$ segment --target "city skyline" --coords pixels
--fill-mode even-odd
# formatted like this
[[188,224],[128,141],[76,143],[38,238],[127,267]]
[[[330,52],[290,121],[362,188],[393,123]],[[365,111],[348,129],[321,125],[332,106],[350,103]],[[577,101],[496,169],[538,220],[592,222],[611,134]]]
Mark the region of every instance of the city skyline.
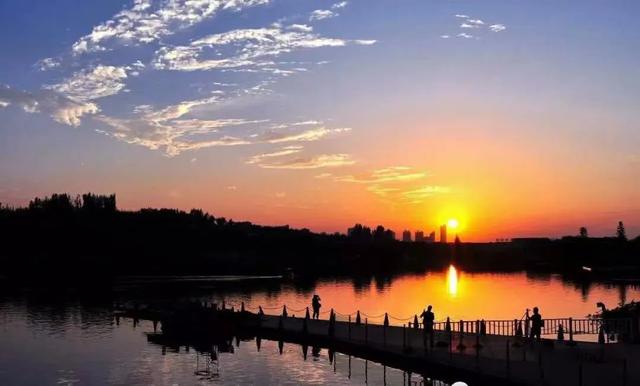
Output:
[[629,0],[611,5],[596,1],[572,2],[434,1],[304,1],[282,0],[165,1],[130,0],[109,2],[7,2],[0,4],[0,170],[0,203],[23,206],[35,197],[59,193],[116,193],[120,209],[133,210],[149,207],[200,208],[217,216],[268,225],[287,224],[316,231],[341,232],[356,223],[386,226],[400,235],[404,229],[436,231],[453,218],[459,223],[456,232],[465,241],[485,241],[522,236],[560,236],[574,234],[584,225],[592,236],[614,236],[618,221],[623,221],[631,238],[640,233],[640,138],[636,107],[640,101],[639,53],[636,47],[640,34],[634,15],[640,5]]

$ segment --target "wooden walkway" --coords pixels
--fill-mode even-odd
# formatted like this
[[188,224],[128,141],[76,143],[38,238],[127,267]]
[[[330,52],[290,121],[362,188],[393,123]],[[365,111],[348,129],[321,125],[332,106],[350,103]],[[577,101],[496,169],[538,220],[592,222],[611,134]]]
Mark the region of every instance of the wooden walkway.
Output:
[[307,346],[318,346],[428,377],[450,381],[464,381],[471,385],[503,385],[596,386],[600,385],[615,386],[640,385],[640,345],[625,343],[604,344],[584,342],[560,342],[546,338],[539,342],[531,342],[521,337],[502,335],[478,333],[472,325],[466,325],[460,334],[460,324],[451,323],[454,332],[438,330],[433,334],[433,345],[422,329],[366,323],[365,318],[360,325],[350,321],[315,320],[302,317],[271,315],[196,305],[195,307],[158,310],[134,308],[128,311],[119,311],[118,315],[154,321],[154,328],[161,320],[163,333],[210,334],[219,329],[236,335],[251,336]]
[[[435,331],[433,348],[424,338],[423,330],[410,329],[402,327],[336,322],[330,335],[330,322],[323,320],[306,320],[300,318],[264,315],[260,316],[248,313],[259,321],[256,327],[259,334],[268,338],[301,344],[318,343],[338,351],[373,360],[395,367],[429,375],[445,375],[444,379],[456,379],[466,381],[471,385],[486,384],[563,385],[597,386],[640,385],[640,346],[627,344],[602,344],[582,342],[571,345],[550,340],[532,344],[521,338],[493,335],[481,336],[477,334]],[[478,341],[481,348],[475,348]]]

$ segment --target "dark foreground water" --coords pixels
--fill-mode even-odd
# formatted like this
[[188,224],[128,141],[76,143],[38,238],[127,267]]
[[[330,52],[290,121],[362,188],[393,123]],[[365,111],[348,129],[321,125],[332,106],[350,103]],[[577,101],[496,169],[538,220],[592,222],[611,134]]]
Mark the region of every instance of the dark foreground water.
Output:
[[186,285],[153,285],[152,281],[128,280],[101,294],[51,291],[21,291],[11,294],[0,294],[0,385],[187,385],[210,384],[248,385],[314,384],[345,385],[357,384],[396,385],[411,384],[451,384],[454,380],[432,382],[427,374],[412,374],[337,353],[331,355],[324,349],[307,348],[306,360],[302,346],[285,343],[281,355],[277,342],[262,340],[259,344],[254,340],[233,342],[232,347],[221,347],[216,358],[183,345],[178,349],[149,342],[147,334],[154,331],[151,322],[143,322],[134,328],[132,321],[123,319],[117,324],[110,309],[113,302],[156,300],[199,300],[237,304],[244,301],[248,308],[261,305],[271,313],[278,313],[282,304],[287,304],[291,314],[302,311],[313,293],[319,293],[323,302],[323,313],[333,307],[343,315],[359,310],[371,316],[371,320],[385,311],[396,318],[390,322],[402,324],[402,318],[411,317],[427,304],[433,304],[438,321],[450,316],[454,319],[518,319],[526,307],[539,306],[546,317],[582,317],[597,310],[594,305],[600,300],[611,307],[622,301],[640,300],[640,290],[635,286],[611,283],[572,282],[555,275],[467,273],[452,270],[395,278],[348,281],[327,280],[316,283],[294,283],[271,279],[210,281],[200,278]]

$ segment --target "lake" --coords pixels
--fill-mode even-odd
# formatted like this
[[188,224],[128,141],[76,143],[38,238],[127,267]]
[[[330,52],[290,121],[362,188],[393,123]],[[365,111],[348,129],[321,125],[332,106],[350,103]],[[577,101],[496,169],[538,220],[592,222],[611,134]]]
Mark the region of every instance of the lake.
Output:
[[220,351],[215,359],[182,346],[178,350],[149,342],[146,334],[153,331],[152,323],[142,322],[134,327],[132,321],[124,319],[117,324],[110,309],[112,302],[155,300],[198,300],[239,306],[242,301],[247,308],[263,307],[266,313],[279,313],[285,303],[290,313],[301,315],[315,292],[321,297],[324,313],[333,307],[343,319],[358,310],[372,322],[381,322],[381,315],[388,311],[392,324],[402,324],[429,304],[433,305],[437,319],[515,319],[521,317],[526,308],[539,307],[544,317],[582,317],[597,311],[596,302],[602,302],[611,308],[621,301],[640,300],[640,288],[635,286],[565,280],[559,275],[516,273],[480,273],[462,272],[451,267],[446,271],[387,278],[348,280],[322,280],[310,283],[298,283],[270,278],[217,280],[198,279],[188,284],[154,285],[152,281],[132,278],[120,281],[114,288],[99,294],[78,292],[25,291],[0,297],[0,385],[135,385],[252,384],[268,385],[289,384],[327,384],[336,385],[359,384],[405,384],[410,376],[414,384],[430,384],[429,376],[413,374],[337,353],[330,355],[325,349],[306,348],[292,344],[285,344],[280,355],[278,342],[263,340],[238,341]]

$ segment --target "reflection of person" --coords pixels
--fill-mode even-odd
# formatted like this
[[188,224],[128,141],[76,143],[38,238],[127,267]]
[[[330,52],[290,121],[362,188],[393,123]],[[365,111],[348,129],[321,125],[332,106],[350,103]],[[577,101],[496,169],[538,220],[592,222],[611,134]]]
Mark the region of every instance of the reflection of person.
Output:
[[531,326],[530,337],[532,339],[537,338],[538,342],[541,338],[541,333],[544,323],[540,313],[538,307],[533,307],[533,314],[530,318],[531,322]]
[[320,297],[316,294],[314,294],[312,300],[312,304],[313,314],[312,318],[315,319],[319,319],[319,315],[321,306],[320,301]]

